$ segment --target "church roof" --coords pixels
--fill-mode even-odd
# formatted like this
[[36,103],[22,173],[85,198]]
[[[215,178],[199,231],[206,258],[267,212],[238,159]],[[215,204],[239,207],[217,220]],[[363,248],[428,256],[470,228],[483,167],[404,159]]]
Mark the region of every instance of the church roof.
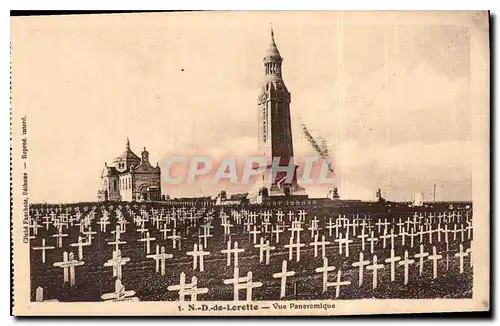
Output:
[[121,155],[115,158],[115,161],[122,161],[124,160],[128,162],[133,161],[141,162],[140,161],[142,160],[136,154],[131,151],[130,146],[130,142],[128,138],[127,137],[126,149]]
[[116,158],[116,160],[121,160],[123,159],[127,161],[139,161],[141,160],[140,157],[139,157],[128,148],[121,154],[121,155]]

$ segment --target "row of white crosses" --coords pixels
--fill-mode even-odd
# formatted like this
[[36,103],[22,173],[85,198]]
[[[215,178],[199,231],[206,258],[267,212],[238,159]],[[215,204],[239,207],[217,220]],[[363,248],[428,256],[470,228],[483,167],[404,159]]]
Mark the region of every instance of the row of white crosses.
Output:
[[[404,285],[408,284],[409,266],[414,263],[418,258],[419,262],[419,275],[422,275],[425,257],[433,262],[433,277],[434,279],[438,277],[437,262],[444,257],[437,253],[437,249],[433,245],[432,255],[424,251],[423,245],[420,245],[420,251],[414,255],[414,259],[410,259],[409,256],[408,250],[405,250],[403,259],[399,256],[395,256],[395,251],[391,249],[391,253],[389,258],[385,259],[385,263],[390,265],[391,282],[395,281],[396,268],[396,264],[404,267]],[[378,261],[377,255],[373,256],[372,262],[364,259],[364,252],[359,252],[359,260],[351,264],[354,267],[358,267],[358,286],[362,286],[364,277],[363,278],[365,268],[372,271],[372,286],[374,290],[378,285],[378,270],[383,268],[386,266]],[[328,266],[328,258],[324,257],[322,267],[316,268],[316,272],[323,274],[323,292],[325,292],[329,286],[334,286],[349,285],[346,282],[342,283],[340,279],[341,273],[338,273],[337,282],[332,284],[328,283],[328,272],[334,270],[335,266]],[[459,258],[459,263],[460,273],[463,273],[464,258],[471,254],[471,247],[464,252],[462,243],[460,245],[460,251],[454,255]],[[472,260],[470,257],[470,264],[472,267]],[[286,269],[286,264],[284,264],[284,269]],[[338,297],[338,287],[336,296]]]
[[[49,226],[53,225],[58,231],[50,236],[55,238],[57,248],[63,248],[63,238],[68,237],[69,233],[64,233],[64,228],[69,229],[69,227],[74,225],[79,226],[81,233],[86,237],[86,241],[90,245],[92,241],[92,235],[97,233],[90,227],[91,222],[95,217],[95,213],[92,209],[84,218],[80,212],[75,213],[75,217],[71,216],[67,213],[62,214],[58,216],[53,212],[49,215],[44,216],[42,224],[44,224],[47,231],[49,230]],[[30,227],[33,231],[33,236],[29,236],[33,240],[37,234],[38,236],[38,229],[43,226],[38,225],[37,221],[39,217],[39,213],[37,211],[37,216],[30,220]],[[34,249],[38,251],[42,249]],[[41,246],[44,247],[45,243]],[[76,221],[79,223],[74,223]]]
[[[145,241],[146,250],[149,255],[148,246],[150,247],[150,242],[156,240],[156,238],[150,237],[145,223],[152,221],[157,230],[161,232],[163,240],[172,240],[172,249],[180,249],[181,246],[182,236],[178,233],[177,224],[179,220],[183,225],[196,226],[200,217],[201,213],[205,211],[204,209],[198,212],[193,208],[187,211],[180,208],[173,208],[169,215],[163,215],[163,210],[159,215],[156,211],[152,211],[152,218],[148,215],[147,211],[141,209],[141,215],[134,218],[137,227],[136,231],[140,233],[141,237],[140,241]],[[202,239],[205,246],[207,246],[207,238],[211,238],[210,229],[204,229],[204,234],[199,236],[200,241]],[[185,232],[189,233],[189,228],[187,228]],[[203,225],[202,227],[206,227],[207,225]],[[208,225],[212,229],[212,226]]]
[[[300,225],[300,221],[294,221],[290,230],[292,233],[291,239],[289,247],[290,251],[290,259],[292,258],[291,253],[293,248],[297,248],[297,261],[301,260],[300,259],[300,248],[306,244],[300,244],[300,231],[303,230]],[[204,252],[202,245],[198,250],[195,244],[194,251],[186,253],[193,256],[193,269],[196,269],[197,261],[199,258],[200,262],[200,270],[203,270],[203,257],[209,254],[208,252]],[[315,237],[314,241],[310,245],[314,246],[315,252],[315,256],[317,256],[317,251],[318,245],[322,245],[322,257],[326,258],[325,257],[325,245],[330,243],[325,240],[323,235],[321,243],[318,240],[317,226],[311,226],[312,232]],[[266,263],[269,264],[269,250],[275,249],[268,243],[270,242],[263,243],[263,239],[261,237],[261,242],[254,246],[260,248],[260,262],[264,261],[263,260],[263,253],[267,251]],[[159,267],[158,266],[159,261],[163,262],[162,263],[162,275],[164,275],[164,262],[166,258],[170,258],[165,253],[163,247],[161,253],[158,252],[158,246],[156,255],[150,255],[154,257],[147,257],[155,259],[157,264],[156,271],[158,272]],[[83,242],[82,237],[78,237],[78,242],[72,245],[78,247],[79,253],[79,260],[83,259],[82,247],[85,246],[85,242]],[[75,258],[70,258],[68,262],[64,258],[62,263],[68,263],[68,267],[71,268],[71,264],[73,264],[72,270],[73,272],[70,271],[70,279],[73,275],[73,281],[69,281],[74,286],[74,266],[80,266],[72,262]],[[146,242],[146,252],[149,253],[150,249],[150,242],[154,240],[154,238],[150,238],[149,233],[146,233],[146,237],[138,240]],[[33,249],[38,250],[43,250],[42,256],[45,256],[45,250],[49,250],[54,248],[49,246],[45,246],[45,241],[42,241],[42,247],[37,247]],[[455,255],[461,258],[461,273],[463,270],[463,257],[467,255],[463,253],[463,246],[461,246],[461,252]],[[116,237],[115,241],[117,246],[121,243],[119,235],[121,232],[118,226],[116,230]],[[339,243],[345,243],[346,247],[346,254],[348,257],[348,250],[349,242],[352,242],[352,240],[340,240]],[[96,232],[92,232],[90,227],[90,230],[86,231],[89,241],[91,241],[91,236]],[[436,256],[435,249],[434,249],[433,256],[430,257],[436,257],[435,261],[436,260],[442,258],[440,255]],[[388,237],[387,232],[385,232],[384,236],[381,238],[385,241]],[[297,242],[293,244],[294,232],[296,235]],[[67,282],[67,270],[65,267],[65,282]],[[235,266],[237,266],[237,252],[235,255]],[[340,239],[347,239],[348,234],[347,232],[345,238],[341,235]],[[391,259],[395,259],[395,258],[391,251]],[[395,262],[391,262],[391,266],[393,266]],[[391,279],[395,278],[392,275],[394,273],[391,274]],[[391,243],[394,238],[391,236]],[[407,257],[406,258],[407,253],[405,253],[405,261]],[[378,268],[374,268],[375,273]],[[373,265],[377,267],[378,263]],[[232,250],[229,246],[228,250]],[[230,253],[228,253],[228,261],[229,257]],[[43,261],[45,261],[45,257],[43,257]],[[121,272],[119,277],[121,279]],[[237,248],[235,244],[235,249]],[[405,280],[407,277],[405,275]],[[361,238],[364,240],[364,237]],[[394,248],[394,245],[391,246]],[[118,247],[115,249],[118,250]],[[118,271],[115,273],[118,274]],[[391,235],[393,234],[391,231]],[[116,258],[115,256],[112,258]],[[372,246],[373,248],[373,241]],[[372,236],[373,239],[373,233]]]
[[[289,249],[289,260],[293,260],[293,249],[296,249],[296,262],[300,261],[300,252],[302,247],[305,247],[305,243],[301,243],[300,240],[300,232],[303,230],[301,226],[301,222],[300,220],[296,220],[292,223],[292,227],[288,230],[291,231],[291,235],[289,239],[289,244],[285,245],[284,247]],[[296,240],[296,242],[293,241]]]
[[[363,222],[359,224],[359,219],[351,220],[345,217],[339,216],[334,223],[332,218],[330,217],[326,227],[329,231],[329,236],[331,236],[334,229],[336,233],[336,237],[338,237],[339,228],[346,228],[348,231],[352,226],[352,234],[356,236],[358,227],[361,226],[363,230],[367,225],[365,219],[361,220]],[[423,220],[423,216],[415,214],[412,220],[409,216],[404,222],[400,217],[397,224],[395,225],[399,227],[399,233],[402,233],[402,228],[405,224],[407,229],[410,229],[410,225],[416,229],[421,223],[425,223],[426,226],[433,224],[432,214],[425,220]],[[374,225],[371,225],[371,221],[368,222],[368,231],[370,232],[372,228],[376,227],[376,233],[381,235],[381,232],[386,231],[391,224],[386,217],[385,219],[378,219]],[[439,224],[443,223],[447,223],[446,219],[439,217],[438,222]],[[456,224],[460,221],[451,220],[447,222]],[[466,220],[467,224],[470,224],[470,220]],[[314,229],[314,225],[310,226]],[[312,220],[312,225],[315,222]],[[383,227],[383,230],[380,229]]]
[[[400,219],[398,225],[400,233],[396,235],[393,227],[388,233],[388,226],[392,224],[386,219],[380,219],[375,224],[380,232],[382,226],[384,227],[382,236],[376,237],[373,230],[370,235],[365,232],[367,224],[364,218],[360,224],[358,220],[350,220],[344,217],[339,217],[335,225],[330,218],[326,228],[331,236],[333,228],[335,229],[336,237],[335,241],[339,246],[339,253],[343,253],[343,247],[347,258],[349,255],[349,247],[353,240],[348,238],[350,229],[356,236],[357,227],[361,226],[361,234],[357,236],[361,241],[362,250],[364,250],[366,245],[365,241],[370,241],[370,249],[371,253],[375,252],[374,248],[375,244],[380,241],[385,249],[389,240],[391,249],[395,249],[395,240],[400,236],[403,246],[406,241],[406,236],[410,237],[411,248],[414,246],[414,237],[420,235],[420,244],[424,234],[429,234],[429,242],[432,243],[432,234],[437,233],[439,243],[441,240],[441,232],[445,233],[446,242],[448,239],[448,232],[454,232],[454,240],[456,237],[456,233],[464,229],[456,229],[449,231],[446,226],[442,231],[439,225],[437,230],[433,230],[430,224],[427,225],[428,231],[423,230],[423,226],[421,226],[420,232],[414,233],[413,228],[411,233],[406,232],[404,225],[412,223],[409,217],[405,223]],[[295,248],[297,260],[300,260],[300,249],[306,245],[300,242],[300,232],[304,230],[300,225],[300,221],[296,220],[292,222],[292,228],[288,229],[291,233],[290,243],[284,246],[289,249],[289,259],[291,259],[293,251]],[[261,246],[257,242],[257,235],[261,233],[266,233],[264,225],[259,232],[253,221],[257,215],[250,213],[246,224],[250,240],[253,237],[253,244],[257,247]],[[320,230],[317,218],[311,219],[311,225],[308,229],[315,238]],[[315,256],[317,256],[317,245],[322,245],[323,252],[322,256],[325,256],[324,251],[325,245],[331,243],[323,238],[321,242],[316,239],[310,244],[314,246],[315,252]],[[279,236],[283,231],[280,224],[275,224],[271,231],[275,236],[275,243],[279,243]],[[227,221],[227,216],[223,216],[223,225],[228,226],[231,224]],[[268,212],[263,212],[263,224],[268,218]],[[341,232],[339,235],[339,228],[346,228],[345,237]],[[302,210],[299,215],[302,219],[306,214]],[[290,210],[289,221],[294,213]],[[239,213],[237,221],[242,219]],[[283,215],[276,215],[282,220]],[[413,223],[418,223],[415,216]],[[368,231],[373,227],[368,224]],[[253,225],[253,229],[249,228]]]
[[[78,247],[78,258],[79,260],[83,260],[83,247],[86,246],[90,246],[91,242],[84,241],[82,237],[80,235],[77,242],[75,243],[70,244],[71,247]],[[55,247],[46,245],[46,239],[42,238],[42,245],[40,246],[32,247],[32,249],[36,251],[41,250],[42,252],[42,263],[46,263],[46,250],[51,250],[55,249]],[[60,246],[57,247],[60,248]]]
[[[429,224],[426,231],[423,226],[420,227],[420,231],[415,233],[412,228],[411,234],[406,232],[405,227],[401,226],[399,234],[395,234],[392,228],[389,234],[387,227],[383,229],[383,234],[378,237],[374,236],[374,231],[371,231],[370,237],[366,232],[364,226],[361,230],[361,234],[356,237],[361,239],[361,244],[362,250],[365,250],[366,241],[370,241],[370,252],[374,254],[374,246],[377,241],[382,240],[382,246],[385,250],[389,239],[391,249],[395,249],[395,239],[401,236],[401,243],[404,247],[406,243],[406,237],[410,236],[410,247],[414,248],[414,239],[416,236],[420,236],[420,243],[423,243],[423,235],[429,234],[428,240],[431,245],[433,242],[433,234],[437,232],[437,242],[441,242],[441,235],[443,232],[445,241],[448,245],[449,239],[448,235],[450,232],[454,234],[453,240],[456,240],[456,234],[460,232],[462,243],[464,240],[464,228],[458,229],[455,223],[454,229],[450,231],[446,224],[444,229],[442,229],[440,223],[436,229],[432,229],[432,225]],[[342,244],[346,245],[346,256],[348,256],[348,244],[352,242],[352,241],[348,239],[348,230],[344,239],[341,232],[340,234],[336,228],[336,238],[338,238],[334,241],[339,243],[339,253],[342,253]],[[468,239],[470,239],[471,227],[467,228],[468,235]],[[386,225],[385,222],[378,225]]]
[[[365,228],[363,227],[360,235],[356,236],[361,239],[362,250],[365,250],[365,240],[370,241],[370,252],[374,254],[374,246],[377,241],[382,240],[383,248],[387,248],[387,240],[390,239],[391,246],[391,250],[394,250],[395,246],[394,241],[398,235],[394,235],[394,230],[393,228],[389,234],[386,227],[384,230],[384,234],[379,237],[375,237],[373,230],[370,237],[364,232]],[[301,222],[297,220],[292,222],[292,227],[287,230],[291,231],[290,243],[284,246],[284,247],[289,249],[289,259],[290,261],[293,257],[294,248],[296,253],[296,261],[300,261],[300,249],[306,245],[300,242],[300,231],[302,231]],[[354,241],[349,238],[349,226],[354,224],[346,223],[348,227],[344,237],[341,232],[340,235],[337,231],[337,239],[334,241],[338,243],[339,253],[342,254],[345,247],[345,256],[349,258],[349,245]],[[317,257],[318,253],[318,246],[321,245],[322,251],[322,257],[326,256],[326,245],[330,244],[330,242],[325,240],[324,234],[322,237],[322,241],[318,241],[318,235],[317,232],[314,236],[314,241],[309,244],[314,247],[314,256]],[[266,247],[271,247],[269,243],[265,244],[261,243],[254,246],[260,249],[260,262],[263,262],[263,253]],[[253,231],[249,231],[249,235],[253,235],[255,244],[256,240],[256,235],[260,232],[254,227]],[[403,228],[401,235],[403,246],[405,242],[405,233]],[[380,222],[379,225],[390,225],[387,221],[383,222]],[[413,235],[411,238],[411,245],[413,248]],[[269,253],[266,258],[266,263],[268,264]],[[313,226],[313,231],[317,231],[317,228]],[[438,243],[440,240],[440,232],[438,235]],[[428,239],[432,244],[432,236]],[[366,225],[364,219],[362,226]],[[313,219],[313,225],[315,224]],[[296,237],[296,243],[294,241]]]
[[[235,224],[231,224],[227,215],[223,212],[221,212],[221,227],[223,227],[223,235],[230,235],[231,229],[233,226],[244,225],[245,231],[249,234],[249,239],[253,239],[253,245],[257,244],[258,234],[264,234],[273,233],[276,239],[274,243],[279,243],[280,233],[284,232],[285,225],[283,219],[284,214],[280,211],[276,214],[278,224],[271,222],[272,214],[270,211],[265,211],[258,214],[255,212],[248,212],[244,210],[240,211],[232,210],[231,215]],[[313,221],[313,225],[309,229],[312,235],[319,230],[318,224]],[[301,222],[303,222],[307,214],[305,211],[301,210],[298,215]],[[288,216],[288,221],[291,222],[295,214],[290,210]],[[260,215],[260,225],[256,220]]]

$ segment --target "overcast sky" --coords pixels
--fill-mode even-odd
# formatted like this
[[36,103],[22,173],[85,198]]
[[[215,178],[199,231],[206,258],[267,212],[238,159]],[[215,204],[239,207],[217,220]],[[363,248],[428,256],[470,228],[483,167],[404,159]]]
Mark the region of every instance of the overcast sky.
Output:
[[[395,200],[410,200],[415,192],[424,192],[424,199],[431,199],[432,184],[437,183],[437,200],[465,200],[471,198],[471,132],[470,91],[471,75],[470,40],[465,26],[472,18],[464,13],[419,16],[413,14],[325,13],[309,13],[241,13],[143,14],[13,18],[12,29],[13,108],[27,112],[28,122],[30,197],[31,202],[57,202],[95,200],[103,165],[124,151],[127,136],[136,155],[146,145],[153,164],[175,154],[200,154],[220,157],[231,155],[242,157],[254,151],[257,145],[257,97],[264,75],[262,59],[269,40],[269,27],[272,22],[277,44],[283,58],[283,78],[291,94],[292,123],[295,153],[298,157],[311,150],[301,133],[300,122],[305,123],[314,137],[327,140],[331,151],[340,194],[344,198],[373,199],[379,186],[385,197]],[[172,188],[165,185],[163,191],[172,196],[213,195],[222,187],[205,183]],[[325,196],[327,188],[309,189],[312,196]]]

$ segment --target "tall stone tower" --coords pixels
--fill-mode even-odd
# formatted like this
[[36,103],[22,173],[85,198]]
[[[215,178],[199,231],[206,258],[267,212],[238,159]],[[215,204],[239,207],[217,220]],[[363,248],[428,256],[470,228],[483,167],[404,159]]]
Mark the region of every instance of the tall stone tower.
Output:
[[269,157],[281,157],[282,163],[286,165],[293,156],[293,152],[290,111],[291,94],[286,87],[282,77],[282,58],[275,43],[273,30],[271,28],[271,39],[263,60],[265,73],[265,77],[258,100],[259,120],[259,149],[264,156]]
[[[258,98],[258,146],[260,154],[264,156],[270,163],[275,158],[280,157],[279,167],[284,167],[289,165],[293,159],[293,147],[290,110],[291,95],[284,83],[282,76],[282,58],[275,42],[273,29],[271,29],[271,38],[263,60],[265,77]],[[297,177],[295,171],[297,166],[294,167],[293,182],[285,182],[286,172],[277,172],[274,180],[268,180],[270,165],[259,185],[255,186],[252,192],[258,191],[261,195],[268,196],[305,195],[304,189],[297,184]]]

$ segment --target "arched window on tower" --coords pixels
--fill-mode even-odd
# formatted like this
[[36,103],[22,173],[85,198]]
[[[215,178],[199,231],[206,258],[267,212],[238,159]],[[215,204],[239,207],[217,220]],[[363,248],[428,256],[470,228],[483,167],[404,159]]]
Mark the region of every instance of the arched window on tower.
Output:
[[117,179],[113,180],[113,190],[112,188],[113,191],[117,190],[117,180],[115,180]]

